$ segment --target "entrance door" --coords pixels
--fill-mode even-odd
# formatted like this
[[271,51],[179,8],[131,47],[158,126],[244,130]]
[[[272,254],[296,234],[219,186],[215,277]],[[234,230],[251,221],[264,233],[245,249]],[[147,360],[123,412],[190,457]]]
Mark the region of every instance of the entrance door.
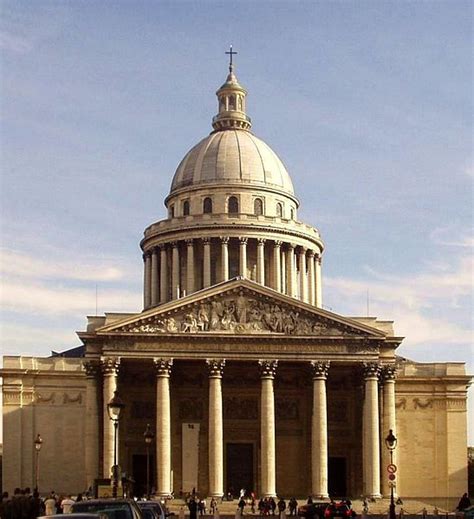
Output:
[[[132,465],[134,484],[134,495],[138,497],[144,496],[147,492],[147,456],[145,455],[137,454],[132,456]],[[150,491],[154,484],[154,456],[150,455]]]
[[340,457],[329,457],[328,474],[328,481],[329,493],[331,497],[338,497],[342,498],[347,497],[347,489],[346,478],[347,474],[346,465],[346,458]]
[[241,488],[249,491],[254,490],[253,460],[253,444],[241,443],[228,443],[226,446],[226,493],[230,492],[233,496],[237,497]]

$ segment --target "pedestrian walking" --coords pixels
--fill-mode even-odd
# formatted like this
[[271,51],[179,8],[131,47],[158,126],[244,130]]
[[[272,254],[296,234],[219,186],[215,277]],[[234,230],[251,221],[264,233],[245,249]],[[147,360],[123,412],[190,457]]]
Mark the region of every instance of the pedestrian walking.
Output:
[[53,490],[45,500],[44,502],[45,508],[45,515],[55,515],[57,511],[57,505],[54,493],[54,491]]
[[277,507],[278,507],[279,515],[280,519],[284,519],[285,516],[286,504],[285,500],[281,497],[278,502]]
[[292,516],[296,516],[297,508],[297,501],[295,497],[292,497],[289,502],[288,506],[290,514],[288,515]]
[[244,498],[241,494],[241,496],[238,503],[238,507],[240,511],[240,515],[243,516],[244,514],[244,509],[246,505],[246,503]]
[[71,495],[67,495],[61,502],[61,506],[64,514],[68,514],[72,512],[71,511],[72,505],[76,502],[72,499]]

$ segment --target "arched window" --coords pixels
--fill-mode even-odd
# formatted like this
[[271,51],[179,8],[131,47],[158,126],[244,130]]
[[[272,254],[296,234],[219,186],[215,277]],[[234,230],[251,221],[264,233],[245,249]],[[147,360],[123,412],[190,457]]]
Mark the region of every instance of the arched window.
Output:
[[281,203],[277,203],[276,207],[276,211],[277,217],[280,217],[280,219],[283,215],[283,207]]
[[203,213],[206,214],[212,213],[213,209],[212,204],[212,199],[208,197],[204,199],[203,204]]
[[188,200],[187,200],[183,202],[183,214],[184,216],[188,216],[190,213],[190,204]]
[[174,205],[170,205],[169,208],[169,218],[174,218],[175,214]]
[[294,220],[295,216],[294,210],[295,209],[291,208],[290,213],[291,220]]
[[238,197],[232,196],[228,199],[228,213],[230,214],[234,214],[239,212],[239,203],[237,198]]
[[234,97],[233,95],[229,97],[229,110],[235,110],[235,95]]
[[261,199],[260,198],[256,198],[254,202],[254,214],[257,216],[259,216],[263,214],[263,203]]

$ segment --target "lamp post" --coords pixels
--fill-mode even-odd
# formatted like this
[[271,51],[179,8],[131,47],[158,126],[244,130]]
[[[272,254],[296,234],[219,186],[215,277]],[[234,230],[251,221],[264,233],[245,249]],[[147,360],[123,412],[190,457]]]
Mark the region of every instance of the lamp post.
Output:
[[150,451],[149,453],[150,446],[153,441],[155,437],[154,433],[152,432],[150,424],[147,424],[146,429],[144,433],[144,437],[146,445],[146,449],[147,465],[146,469],[147,471],[147,483],[146,487],[147,491],[147,497],[150,498]]
[[119,467],[117,461],[117,437],[120,414],[123,409],[125,405],[118,395],[117,391],[114,391],[114,395],[107,405],[107,408],[110,420],[113,422],[114,430],[114,460],[112,468],[112,497],[116,498],[117,496],[118,483],[119,473]]
[[[385,439],[386,446],[390,453],[390,465],[393,466],[393,453],[396,447],[397,443],[397,438],[394,436],[392,428],[391,430],[390,428],[389,433]],[[389,519],[396,519],[395,505],[394,498],[394,486],[395,484],[393,479],[390,483],[391,490],[390,494],[389,517]]]
[[42,446],[43,440],[40,435],[39,433],[38,433],[34,441],[36,455],[35,476],[35,487],[38,492],[39,492],[39,457]]

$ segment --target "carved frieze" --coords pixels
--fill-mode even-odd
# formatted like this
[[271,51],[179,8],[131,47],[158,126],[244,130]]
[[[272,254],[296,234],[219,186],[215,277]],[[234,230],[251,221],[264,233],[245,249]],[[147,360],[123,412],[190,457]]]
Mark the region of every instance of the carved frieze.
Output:
[[83,400],[83,396],[81,392],[79,392],[74,395],[73,394],[65,393],[63,395],[63,401],[62,399],[63,404],[82,404]]
[[184,420],[201,420],[203,417],[203,404],[201,400],[194,399],[188,398],[190,399],[184,399],[179,402],[178,413],[179,419]]
[[237,420],[256,420],[259,418],[258,409],[258,402],[256,398],[248,397],[226,397],[223,401],[223,405],[224,419]]
[[[117,331],[137,333],[201,333],[212,332],[241,334],[270,333],[307,336],[348,336],[352,335],[363,336],[368,333],[353,329],[349,326],[290,305],[278,302],[267,297],[260,297],[242,289],[236,289],[232,293],[219,297],[217,296],[189,304],[175,310],[152,316],[147,317],[118,329]],[[373,351],[379,348],[377,344],[373,345],[370,341],[365,341],[360,347],[365,350]]]
[[405,410],[406,409],[406,405],[407,401],[406,398],[402,398],[398,400],[397,399],[395,406],[397,409],[401,409]]
[[432,408],[433,406],[433,399],[429,399],[423,400],[419,398],[414,398],[413,401],[413,405],[414,409],[423,409]]
[[54,392],[46,393],[42,393],[36,392],[34,396],[34,399],[37,404],[55,404],[56,398],[56,393]]

